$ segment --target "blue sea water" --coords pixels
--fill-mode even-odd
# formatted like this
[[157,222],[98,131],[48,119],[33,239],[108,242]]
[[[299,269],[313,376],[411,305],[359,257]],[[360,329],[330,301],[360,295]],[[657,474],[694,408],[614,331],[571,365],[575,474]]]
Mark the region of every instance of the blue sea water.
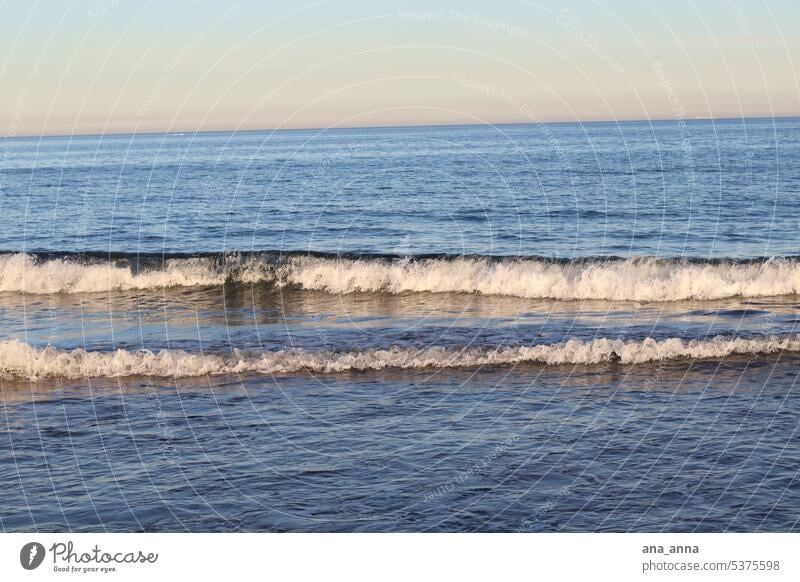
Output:
[[713,120],[13,138],[0,141],[0,252],[0,530],[54,531],[795,531],[800,523],[798,396],[800,260],[800,119]]

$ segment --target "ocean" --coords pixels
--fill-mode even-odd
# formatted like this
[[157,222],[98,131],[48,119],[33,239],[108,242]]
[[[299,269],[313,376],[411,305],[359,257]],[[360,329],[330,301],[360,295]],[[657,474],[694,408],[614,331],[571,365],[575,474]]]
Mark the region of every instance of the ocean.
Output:
[[0,531],[523,531],[527,532],[796,531],[800,528],[800,393],[796,385],[800,363],[800,118],[303,130],[0,139],[0,388]]

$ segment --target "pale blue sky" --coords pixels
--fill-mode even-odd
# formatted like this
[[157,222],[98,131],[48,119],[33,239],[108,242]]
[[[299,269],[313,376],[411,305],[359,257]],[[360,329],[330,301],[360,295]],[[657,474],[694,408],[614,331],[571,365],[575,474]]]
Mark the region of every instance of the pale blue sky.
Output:
[[275,128],[447,123],[490,123],[534,121],[800,115],[800,32],[799,1],[719,0],[525,2],[521,0],[466,2],[427,0],[423,2],[284,1],[242,2],[119,0],[61,1],[0,0],[0,135]]

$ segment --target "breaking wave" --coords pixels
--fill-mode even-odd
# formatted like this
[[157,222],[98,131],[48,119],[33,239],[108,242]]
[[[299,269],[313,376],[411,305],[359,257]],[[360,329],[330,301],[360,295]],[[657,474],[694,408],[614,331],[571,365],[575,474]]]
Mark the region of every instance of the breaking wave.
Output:
[[515,347],[505,346],[492,349],[473,347],[458,349],[440,347],[418,348],[399,347],[358,351],[307,351],[296,349],[271,352],[245,352],[237,350],[227,354],[193,353],[179,350],[102,352],[79,349],[67,351],[51,347],[37,348],[15,339],[0,341],[0,375],[32,379],[47,378],[77,379],[95,377],[151,376],[162,377],[189,377],[226,374],[287,374],[304,371],[323,374],[351,371],[377,371],[387,369],[455,368],[536,363],[546,365],[592,365],[610,363],[623,365],[680,359],[717,359],[739,354],[768,354],[782,352],[800,352],[800,334],[785,337],[735,338],[720,336],[703,340],[672,339],[632,341],[597,339],[588,341],[570,340],[563,343]]
[[263,252],[191,256],[117,255],[40,255],[17,253],[0,254],[0,290],[33,294],[62,293],[81,293],[185,287],[217,286],[230,283],[290,286],[339,294],[364,292],[397,293],[411,292],[464,293],[561,300],[668,301],[689,300],[709,300],[736,297],[749,298],[800,294],[800,262],[795,258],[774,258],[748,261],[639,258],[628,259],[606,258],[559,260],[537,257],[427,256],[405,258],[377,255],[361,256]]

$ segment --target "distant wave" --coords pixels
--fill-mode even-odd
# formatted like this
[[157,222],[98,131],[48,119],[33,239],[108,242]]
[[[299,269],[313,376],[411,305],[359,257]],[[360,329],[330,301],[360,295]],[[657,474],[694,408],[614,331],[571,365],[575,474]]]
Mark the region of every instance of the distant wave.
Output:
[[102,292],[116,290],[142,290],[175,287],[217,286],[227,283],[261,283],[341,294],[364,292],[396,293],[413,292],[450,292],[561,300],[670,301],[693,299],[708,300],[740,296],[747,298],[800,294],[800,262],[795,258],[775,258],[756,260],[713,260],[638,258],[629,259],[599,258],[557,260],[540,257],[428,256],[404,258],[381,255],[337,255],[261,252],[193,256],[121,255],[68,255],[11,253],[0,255],[0,290],[33,294]]
[[747,339],[720,336],[704,340],[685,340],[676,338],[661,340],[628,341],[604,339],[586,341],[572,340],[556,344],[513,347],[455,349],[442,347],[373,349],[347,352],[290,350],[271,352],[244,352],[236,350],[229,354],[193,353],[179,350],[98,352],[79,349],[64,351],[51,347],[37,348],[15,339],[0,342],[0,375],[32,379],[45,378],[78,379],[92,377],[152,376],[161,377],[188,377],[225,374],[286,374],[304,371],[321,374],[349,371],[377,371],[387,369],[453,368],[536,363],[546,365],[593,365],[607,363],[614,359],[621,365],[680,359],[717,359],[739,354],[767,354],[781,352],[800,352],[800,334],[786,337],[770,337]]

